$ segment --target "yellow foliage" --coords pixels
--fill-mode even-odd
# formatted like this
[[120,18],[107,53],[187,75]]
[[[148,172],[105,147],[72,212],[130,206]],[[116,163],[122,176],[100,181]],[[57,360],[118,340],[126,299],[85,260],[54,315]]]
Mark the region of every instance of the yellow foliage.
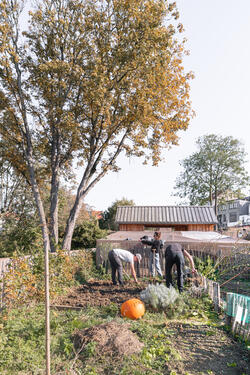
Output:
[[[8,309],[24,304],[28,304],[34,302],[44,301],[45,297],[44,274],[44,264],[43,253],[32,256],[28,256],[22,257],[14,256],[8,269],[3,278],[4,292],[4,306]],[[75,256],[69,256],[65,251],[59,251],[55,254],[51,254],[50,259],[50,298],[53,299],[61,290],[66,288],[75,283],[75,274],[80,268],[89,270],[91,268],[92,262],[91,254],[87,253],[84,250]]]

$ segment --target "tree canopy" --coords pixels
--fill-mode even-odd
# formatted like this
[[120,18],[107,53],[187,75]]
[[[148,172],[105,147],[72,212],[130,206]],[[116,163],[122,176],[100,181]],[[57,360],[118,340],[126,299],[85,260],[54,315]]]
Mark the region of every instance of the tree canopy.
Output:
[[216,214],[217,210],[218,201],[227,191],[239,193],[240,189],[244,188],[249,181],[249,177],[244,165],[246,161],[246,153],[242,144],[240,141],[230,136],[222,136],[214,134],[210,134],[198,138],[197,143],[198,151],[180,162],[183,169],[176,181],[175,190],[175,195],[188,200],[190,204],[195,205],[214,204]]
[[[24,2],[20,0],[0,0],[0,136],[5,146],[4,156],[31,184],[42,227],[45,249],[58,243],[58,195],[61,178],[72,178],[73,161],[77,160],[82,176],[65,230],[63,248],[70,249],[74,227],[82,204],[89,191],[108,171],[118,171],[117,158],[122,151],[128,156],[144,157],[145,161],[151,160],[155,166],[161,158],[161,150],[178,142],[177,131],[188,127],[192,113],[189,97],[189,84],[192,74],[185,73],[182,63],[185,43],[175,36],[184,29],[177,24],[178,14],[175,4],[164,0],[63,0],[51,0],[37,1],[35,7],[29,14],[29,28],[24,32],[20,33],[20,20]],[[40,190],[44,182],[50,180],[50,216],[46,217]]]
[[128,200],[127,198],[123,197],[122,199],[114,201],[111,206],[107,208],[108,209],[104,211],[102,219],[99,219],[100,228],[104,229],[113,230],[118,230],[118,226],[119,225],[115,224],[115,219],[116,213],[118,206],[134,206],[135,204],[133,200]]

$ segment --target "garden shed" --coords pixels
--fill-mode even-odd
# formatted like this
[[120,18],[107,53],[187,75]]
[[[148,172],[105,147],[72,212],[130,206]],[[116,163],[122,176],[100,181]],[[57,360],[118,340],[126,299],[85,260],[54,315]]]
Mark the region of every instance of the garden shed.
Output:
[[165,228],[176,231],[213,231],[218,222],[213,208],[209,206],[118,206],[115,220],[119,227],[119,231],[132,231],[155,230],[161,230]]

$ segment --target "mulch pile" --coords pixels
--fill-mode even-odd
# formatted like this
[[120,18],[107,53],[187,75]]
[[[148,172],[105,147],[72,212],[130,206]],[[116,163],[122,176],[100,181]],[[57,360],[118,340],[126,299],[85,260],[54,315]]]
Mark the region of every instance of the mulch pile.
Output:
[[121,357],[129,355],[140,352],[145,344],[139,341],[137,335],[129,330],[129,324],[123,323],[125,324],[117,323],[116,321],[112,321],[107,323],[99,325],[76,332],[73,340],[75,349],[78,353],[82,352],[87,344],[94,341],[97,345],[96,350],[100,354],[115,357],[113,356]]

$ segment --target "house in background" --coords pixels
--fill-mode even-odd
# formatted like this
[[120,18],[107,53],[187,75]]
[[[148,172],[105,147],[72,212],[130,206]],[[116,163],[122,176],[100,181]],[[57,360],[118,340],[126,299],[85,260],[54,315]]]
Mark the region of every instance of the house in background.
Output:
[[214,231],[218,222],[213,208],[209,206],[119,206],[117,209],[115,222],[119,225],[119,231],[133,231],[156,230],[161,230],[167,228],[176,231]]
[[[165,248],[168,244],[176,242],[180,243],[194,255],[204,258],[208,255],[214,257],[229,253],[231,249],[235,249],[235,244],[244,246],[248,246],[248,242],[244,240],[232,237],[215,231],[218,223],[215,213],[214,208],[210,206],[118,206],[115,221],[119,226],[119,230],[115,232],[110,233],[104,238],[97,240],[96,251],[96,258],[97,264],[107,264],[108,253],[111,249],[118,248],[129,250],[133,253],[138,253],[142,254],[143,261],[140,267],[144,275],[148,275],[148,262],[150,251],[150,247],[142,244],[139,239],[145,235],[152,238],[155,230],[160,230],[162,235],[161,238],[164,243],[163,255]],[[162,263],[165,257],[162,256]],[[162,265],[164,269],[164,262]]]
[[224,204],[218,205],[218,222],[220,227],[224,228],[237,226],[242,225],[250,225],[250,197],[247,197],[243,199],[236,199],[225,202]]

